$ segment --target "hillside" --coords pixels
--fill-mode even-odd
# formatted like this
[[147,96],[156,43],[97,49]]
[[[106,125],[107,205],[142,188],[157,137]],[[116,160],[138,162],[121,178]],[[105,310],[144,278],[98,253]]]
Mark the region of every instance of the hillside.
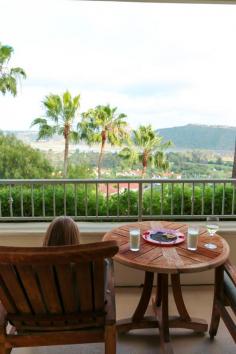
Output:
[[213,126],[203,125],[195,125],[191,124],[183,126],[161,129],[157,131],[163,136],[165,140],[171,140],[174,144],[174,148],[193,149],[199,149],[220,150],[233,151],[234,149],[236,134],[236,127]]
[[[197,125],[189,124],[188,125],[170,128],[160,129],[158,131],[165,140],[171,140],[174,144],[173,148],[180,149],[197,149],[216,150],[234,151],[235,140],[236,136],[236,127],[220,126]],[[5,133],[13,133],[17,138],[22,140],[26,143],[30,144],[36,148],[44,150],[53,149],[58,150],[57,147],[58,144],[62,150],[64,148],[63,137],[55,136],[50,139],[46,139],[42,141],[37,142],[37,131],[5,131]],[[86,146],[80,144],[81,150],[86,150]],[[76,145],[72,145],[71,150],[75,149]]]

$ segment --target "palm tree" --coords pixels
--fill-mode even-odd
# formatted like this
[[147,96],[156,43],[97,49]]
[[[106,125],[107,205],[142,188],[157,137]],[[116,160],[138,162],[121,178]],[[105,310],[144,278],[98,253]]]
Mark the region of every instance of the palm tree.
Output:
[[101,167],[105,146],[107,142],[114,146],[115,145],[120,146],[123,142],[128,136],[127,129],[128,123],[124,120],[127,116],[123,113],[119,114],[116,112],[118,107],[112,108],[109,105],[104,106],[100,105],[93,108],[95,109],[90,109],[86,112],[82,113],[82,120],[79,126],[81,133],[81,138],[85,140],[89,145],[96,143],[100,143],[100,150],[97,167],[98,179],[101,175]]
[[19,67],[9,68],[8,65],[14,50],[11,46],[3,45],[0,42],[0,92],[4,95],[8,92],[9,92],[14,96],[16,96],[17,92],[17,83],[21,78],[25,79],[26,77],[25,71],[21,68]]
[[165,157],[164,150],[168,148],[171,144],[171,142],[162,143],[163,138],[154,131],[151,125],[144,126],[142,124],[137,130],[133,130],[128,146],[122,149],[120,156],[133,162],[134,163],[142,163],[142,178],[145,176],[148,165],[151,164],[152,167],[156,167],[164,170],[168,168],[168,162]]
[[76,96],[73,99],[71,95],[67,90],[62,96],[51,94],[45,97],[43,101],[43,107],[45,111],[45,116],[37,118],[33,121],[31,126],[39,125],[38,141],[39,140],[47,137],[51,137],[56,134],[63,136],[65,141],[64,154],[64,168],[63,177],[66,178],[67,174],[68,164],[69,146],[69,142],[72,141],[77,142],[79,139],[79,135],[77,131],[73,130],[73,127],[78,110],[80,106],[80,95]]

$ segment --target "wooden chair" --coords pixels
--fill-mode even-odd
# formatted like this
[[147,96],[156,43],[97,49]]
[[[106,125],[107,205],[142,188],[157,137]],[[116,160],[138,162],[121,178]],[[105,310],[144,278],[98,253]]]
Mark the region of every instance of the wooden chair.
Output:
[[[115,299],[114,295],[113,272],[113,266],[106,267],[105,257],[107,260],[118,252],[118,246],[114,240],[86,245],[32,248],[0,247],[0,299],[1,303],[0,314],[0,354],[9,354],[13,347],[23,347],[86,343],[105,342],[105,354],[116,354]],[[13,330],[8,331],[10,323]],[[107,289],[103,288],[106,281]]]
[[[222,267],[220,267],[216,273],[215,287],[212,316],[211,321],[210,329],[209,333],[212,340],[217,333],[219,324],[220,318],[222,318],[226,326],[235,342],[236,342],[236,324],[229,312],[227,311],[226,307],[229,305],[236,316],[236,267],[229,262],[228,262]],[[223,287],[220,285],[223,284]]]

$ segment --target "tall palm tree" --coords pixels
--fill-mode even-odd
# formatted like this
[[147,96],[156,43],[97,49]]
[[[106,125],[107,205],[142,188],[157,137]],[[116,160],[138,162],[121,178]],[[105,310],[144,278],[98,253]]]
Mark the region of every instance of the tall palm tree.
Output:
[[101,166],[105,148],[106,143],[109,143],[114,146],[115,145],[120,146],[127,137],[128,136],[127,129],[128,123],[125,121],[126,115],[122,113],[120,114],[117,113],[117,107],[111,109],[110,105],[102,106],[104,105],[98,105],[94,109],[90,109],[86,112],[82,113],[82,120],[79,124],[79,128],[81,133],[81,138],[85,140],[89,145],[96,143],[100,143],[100,150],[97,167],[98,179],[101,175]]
[[171,144],[171,142],[162,143],[163,138],[154,131],[151,125],[144,126],[142,124],[137,130],[133,130],[130,139],[129,145],[121,150],[120,156],[133,162],[134,163],[142,163],[142,177],[144,177],[146,173],[147,168],[149,164],[153,167],[156,167],[164,170],[168,168],[168,162],[165,157],[164,150],[168,148]]
[[3,45],[0,42],[0,92],[4,95],[8,92],[9,92],[14,96],[16,96],[17,92],[17,85],[18,81],[22,78],[24,79],[26,78],[26,74],[24,70],[23,69],[19,67],[9,68],[8,65],[14,50],[11,46]]
[[80,95],[76,96],[73,98],[67,90],[62,96],[51,94],[45,97],[43,101],[43,106],[45,113],[44,117],[37,118],[32,122],[31,126],[39,125],[38,139],[42,139],[47,137],[51,137],[56,134],[61,135],[64,137],[65,144],[64,149],[64,168],[63,177],[66,178],[67,174],[68,165],[69,145],[70,141],[78,142],[79,138],[79,135],[77,131],[73,129],[78,110],[80,106]]

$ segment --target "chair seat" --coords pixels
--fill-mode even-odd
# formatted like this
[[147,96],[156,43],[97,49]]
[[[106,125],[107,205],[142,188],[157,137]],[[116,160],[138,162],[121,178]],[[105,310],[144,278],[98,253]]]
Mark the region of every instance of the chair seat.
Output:
[[226,295],[230,300],[231,304],[236,308],[236,288],[229,276],[225,271],[224,274],[224,291]]

